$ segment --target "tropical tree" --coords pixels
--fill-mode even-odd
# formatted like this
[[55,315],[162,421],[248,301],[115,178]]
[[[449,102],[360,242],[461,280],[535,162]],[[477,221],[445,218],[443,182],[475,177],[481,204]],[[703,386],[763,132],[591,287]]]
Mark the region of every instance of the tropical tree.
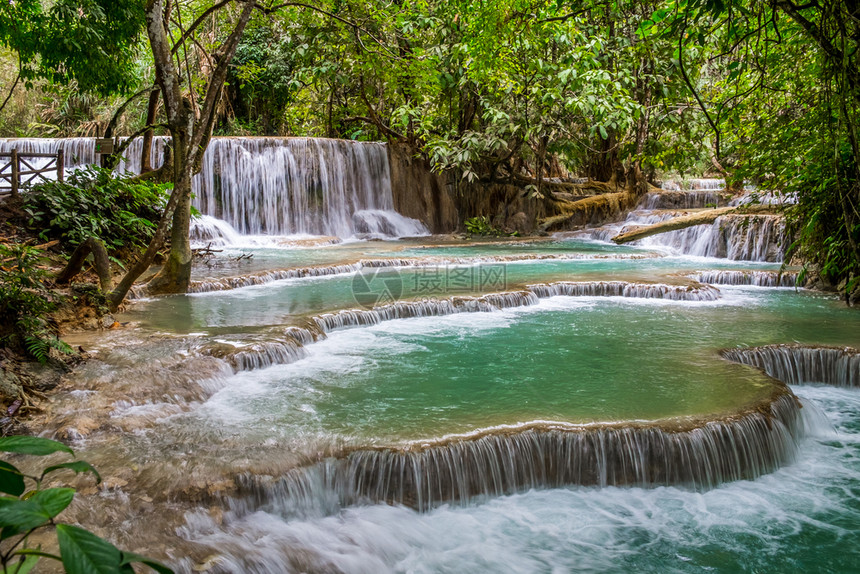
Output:
[[29,87],[37,80],[42,79],[55,84],[74,84],[79,91],[104,95],[129,92],[136,80],[137,41],[144,22],[139,0],[57,0],[50,2],[39,0],[17,0],[0,3],[0,44],[14,52],[18,60],[18,74],[0,108],[1,112],[16,86],[22,81]]

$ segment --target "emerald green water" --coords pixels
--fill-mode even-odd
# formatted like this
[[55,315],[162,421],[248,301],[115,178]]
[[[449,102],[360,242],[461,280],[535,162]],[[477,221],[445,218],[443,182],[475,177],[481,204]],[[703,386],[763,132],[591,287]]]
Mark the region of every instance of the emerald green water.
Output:
[[389,321],[372,327],[342,330],[307,348],[311,356],[299,362],[236,375],[233,384],[210,400],[220,431],[231,417],[239,421],[230,432],[285,436],[299,431],[373,442],[425,439],[538,420],[576,423],[640,420],[649,421],[682,416],[720,416],[771,395],[772,383],[755,370],[727,363],[716,355],[717,349],[739,345],[757,345],[786,340],[825,343],[859,343],[860,315],[842,321],[843,311],[833,299],[793,291],[727,290],[724,300],[713,304],[639,300],[555,298],[527,308],[497,312]]
[[[401,299],[437,298],[464,295],[474,295],[519,289],[530,283],[559,281],[621,280],[637,282],[662,282],[677,283],[687,280],[678,276],[705,268],[778,270],[778,265],[768,264],[745,265],[731,262],[703,262],[688,258],[647,258],[643,259],[603,259],[527,261],[510,263],[484,262],[473,265],[451,265],[397,269],[364,269],[361,273],[378,284],[392,280]],[[167,297],[135,306],[126,317],[152,328],[180,332],[228,330],[239,327],[260,327],[288,324],[298,316],[327,312],[360,306],[354,291],[355,275],[351,273],[317,278],[289,279],[229,291]],[[515,245],[415,249],[411,252],[388,252],[395,257],[422,255],[437,257],[446,251],[450,257],[486,257],[503,254],[508,255],[518,253]],[[610,253],[608,246],[576,242],[526,244],[536,252],[563,254]]]

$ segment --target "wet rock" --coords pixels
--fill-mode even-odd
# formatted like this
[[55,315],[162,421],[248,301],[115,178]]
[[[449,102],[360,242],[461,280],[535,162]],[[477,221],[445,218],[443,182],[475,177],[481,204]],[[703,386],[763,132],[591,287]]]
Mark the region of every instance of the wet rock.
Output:
[[14,372],[8,371],[4,368],[0,368],[0,401],[7,403],[15,401],[22,393],[22,385],[20,379]]
[[525,212],[520,211],[509,217],[505,226],[517,232],[523,234],[529,233],[534,227]]

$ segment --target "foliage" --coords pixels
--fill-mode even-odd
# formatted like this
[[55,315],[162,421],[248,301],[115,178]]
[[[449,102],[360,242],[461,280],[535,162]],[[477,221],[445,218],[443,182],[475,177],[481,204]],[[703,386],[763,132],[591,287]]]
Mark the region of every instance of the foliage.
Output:
[[489,236],[501,236],[505,234],[499,229],[493,226],[487,216],[478,216],[464,220],[464,225],[468,233],[472,235]]
[[[75,460],[44,467],[37,476],[29,476],[7,461],[0,461],[0,540],[4,543],[0,558],[4,573],[25,574],[33,569],[41,557],[61,562],[66,572],[73,574],[91,574],[111,572],[134,574],[133,563],[142,563],[161,573],[171,573],[170,569],[151,559],[120,550],[108,542],[82,528],[56,522],[56,518],[71,504],[75,494],[74,488],[44,488],[46,477],[59,471],[70,470],[76,474],[91,473],[99,483],[101,479],[95,468],[85,461]],[[56,441],[37,437],[15,436],[0,438],[0,452],[42,456],[60,453],[74,456],[72,449]],[[28,546],[28,540],[32,533],[55,526],[60,552],[59,557]]]
[[134,83],[136,68],[137,40],[144,24],[140,0],[56,0],[49,2],[38,0],[18,0],[0,3],[0,44],[18,53],[20,77],[32,85],[33,80],[43,78],[55,83],[67,84],[75,80],[79,90],[107,95],[114,92],[128,92]]
[[45,284],[45,271],[39,267],[42,251],[23,245],[0,245],[0,325],[0,344],[23,347],[32,356],[41,362],[46,362],[51,347],[66,353],[71,353],[71,348],[59,339],[49,326],[45,318],[47,314],[56,309],[57,302]]
[[115,253],[123,249],[134,249],[144,246],[149,242],[167,195],[169,186],[126,177],[116,177],[108,170],[92,167],[88,167],[71,173],[67,181],[45,183],[34,187],[32,191],[24,195],[24,209],[30,216],[29,225],[39,231],[43,239],[60,239],[67,243],[66,247],[73,248],[90,237],[99,238],[109,250]]

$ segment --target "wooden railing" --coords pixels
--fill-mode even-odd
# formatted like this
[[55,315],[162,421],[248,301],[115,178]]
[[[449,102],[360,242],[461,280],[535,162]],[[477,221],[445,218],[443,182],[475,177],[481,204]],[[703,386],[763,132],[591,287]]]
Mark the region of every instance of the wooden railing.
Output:
[[[0,153],[0,191],[0,195],[11,193],[12,197],[16,197],[22,188],[41,181],[53,181],[44,174],[56,172],[56,181],[64,181],[64,164],[65,160],[63,148],[54,153],[40,153],[18,152],[16,148],[7,153]],[[41,167],[35,167],[26,158],[50,158],[47,164]]]

